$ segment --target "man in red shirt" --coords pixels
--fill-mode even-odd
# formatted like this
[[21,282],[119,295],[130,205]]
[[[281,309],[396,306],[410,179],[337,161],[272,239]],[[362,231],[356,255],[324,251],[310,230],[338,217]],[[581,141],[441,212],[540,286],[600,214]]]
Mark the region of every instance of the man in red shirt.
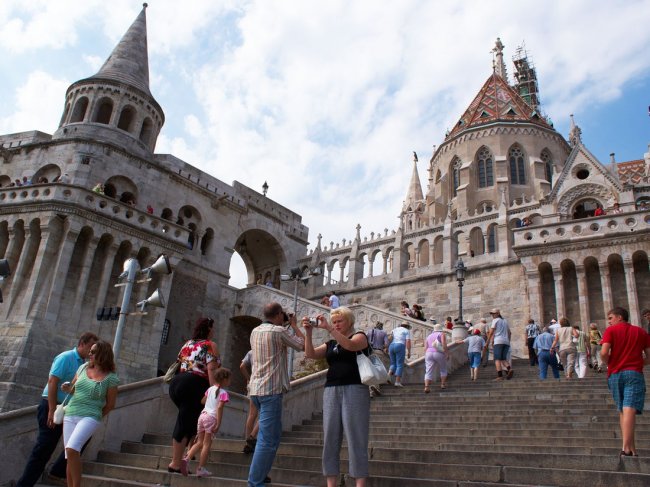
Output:
[[622,437],[622,445],[621,456],[637,456],[634,437],[635,421],[635,416],[643,412],[646,388],[643,373],[643,366],[650,364],[650,335],[642,328],[628,323],[629,316],[628,311],[620,307],[615,307],[607,313],[609,325],[604,334],[602,341],[601,358],[604,364],[607,364],[608,386],[612,394],[618,410]]

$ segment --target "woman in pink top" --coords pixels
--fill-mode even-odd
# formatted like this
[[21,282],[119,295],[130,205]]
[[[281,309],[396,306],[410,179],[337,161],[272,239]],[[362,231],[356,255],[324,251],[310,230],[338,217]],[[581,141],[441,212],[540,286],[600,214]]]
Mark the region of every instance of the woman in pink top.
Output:
[[424,393],[430,393],[430,385],[433,379],[433,371],[434,365],[438,364],[441,381],[441,389],[446,389],[447,367],[446,363],[448,354],[446,335],[443,331],[443,326],[440,324],[436,324],[432,333],[427,337],[425,353],[425,381]]

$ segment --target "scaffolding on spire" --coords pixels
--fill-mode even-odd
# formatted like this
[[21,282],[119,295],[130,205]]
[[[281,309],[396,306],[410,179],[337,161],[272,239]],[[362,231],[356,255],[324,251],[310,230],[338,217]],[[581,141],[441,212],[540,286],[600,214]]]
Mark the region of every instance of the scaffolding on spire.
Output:
[[515,67],[515,72],[514,74],[516,82],[514,87],[527,104],[536,111],[541,103],[539,96],[538,86],[536,72],[532,59],[530,59],[523,43],[515,51],[513,58],[513,62]]

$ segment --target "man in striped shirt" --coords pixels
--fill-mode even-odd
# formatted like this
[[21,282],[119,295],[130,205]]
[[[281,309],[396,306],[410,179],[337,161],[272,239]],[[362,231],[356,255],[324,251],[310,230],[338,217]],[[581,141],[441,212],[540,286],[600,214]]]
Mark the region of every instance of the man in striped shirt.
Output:
[[250,337],[253,367],[249,384],[249,395],[259,412],[259,432],[255,450],[249,471],[248,485],[252,487],[261,487],[271,468],[280,442],[283,393],[289,390],[289,378],[287,354],[287,347],[302,351],[304,347],[304,335],[297,326],[296,317],[292,315],[288,323],[295,334],[291,333],[289,329],[284,327],[284,312],[280,303],[274,302],[264,306],[264,322],[253,330]]

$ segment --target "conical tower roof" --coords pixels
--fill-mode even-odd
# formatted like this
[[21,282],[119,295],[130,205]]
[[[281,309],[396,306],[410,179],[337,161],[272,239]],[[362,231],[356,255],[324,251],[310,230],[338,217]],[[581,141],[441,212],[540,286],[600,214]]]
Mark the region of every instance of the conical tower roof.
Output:
[[413,208],[413,204],[424,199],[418,171],[417,166],[417,161],[415,158],[413,161],[413,170],[412,175],[407,193],[404,204],[404,210],[410,206]]
[[479,92],[454,127],[447,136],[452,137],[468,129],[495,122],[528,122],[548,128],[552,128],[550,124],[524,101],[518,93],[500,76],[495,71],[487,80]]
[[147,4],[145,3],[140,13],[114,49],[99,71],[88,79],[107,79],[128,84],[151,96],[149,85],[148,50],[147,45],[146,10]]

